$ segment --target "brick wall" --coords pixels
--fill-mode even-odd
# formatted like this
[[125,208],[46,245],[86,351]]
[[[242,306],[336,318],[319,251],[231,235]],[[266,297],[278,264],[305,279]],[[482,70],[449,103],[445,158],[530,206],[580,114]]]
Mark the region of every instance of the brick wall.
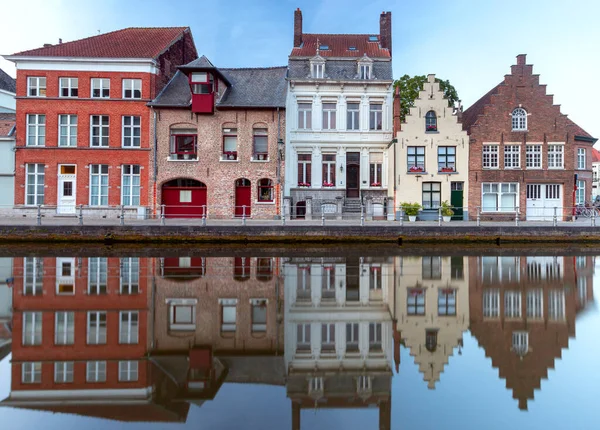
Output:
[[174,43],[164,52],[158,57],[157,61],[160,72],[155,78],[155,83],[154,92],[151,98],[154,99],[158,94],[175,74],[178,66],[186,64],[196,59],[198,56],[192,36],[188,29],[179,40]]

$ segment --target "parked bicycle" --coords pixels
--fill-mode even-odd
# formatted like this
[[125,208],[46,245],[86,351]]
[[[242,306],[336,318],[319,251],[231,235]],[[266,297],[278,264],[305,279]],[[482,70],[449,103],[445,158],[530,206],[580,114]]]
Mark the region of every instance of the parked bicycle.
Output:
[[575,206],[575,218],[580,217],[590,218],[595,216],[598,217],[600,216],[600,209],[596,205],[589,202],[586,202],[584,205],[580,204]]

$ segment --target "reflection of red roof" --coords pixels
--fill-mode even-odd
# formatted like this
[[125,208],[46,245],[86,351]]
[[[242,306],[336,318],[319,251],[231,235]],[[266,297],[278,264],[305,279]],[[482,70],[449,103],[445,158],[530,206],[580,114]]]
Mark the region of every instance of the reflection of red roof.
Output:
[[[324,50],[320,50],[319,54],[323,57],[361,57],[365,54],[371,58],[391,58],[389,50],[380,47],[379,36],[377,36],[377,41],[369,42],[370,35],[362,34],[303,34],[302,37],[303,44],[299,47],[292,48],[291,57],[311,57],[316,55],[317,41],[322,45],[327,45],[328,49]],[[350,46],[357,49],[349,50]]]
[[600,162],[600,151],[599,151],[594,148],[592,148],[592,162]]
[[187,31],[189,31],[189,27],[165,27],[161,28],[127,28],[78,40],[20,52],[12,55],[19,56],[52,57],[107,58],[156,58]]

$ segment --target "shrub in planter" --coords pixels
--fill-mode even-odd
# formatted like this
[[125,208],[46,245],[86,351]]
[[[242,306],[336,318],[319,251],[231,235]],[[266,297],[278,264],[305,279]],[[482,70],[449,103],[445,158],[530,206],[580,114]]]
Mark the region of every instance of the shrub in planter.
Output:
[[454,214],[454,212],[451,205],[448,201],[443,201],[440,206],[441,210],[441,214],[444,218],[444,221],[448,222],[450,219]]
[[401,205],[403,212],[408,216],[414,216],[418,215],[419,211],[421,210],[422,206],[418,203],[403,202]]

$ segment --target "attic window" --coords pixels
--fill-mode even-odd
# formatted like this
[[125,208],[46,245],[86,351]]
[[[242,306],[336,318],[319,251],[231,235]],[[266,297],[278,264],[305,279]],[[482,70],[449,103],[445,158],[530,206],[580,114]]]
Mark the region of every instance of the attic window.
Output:
[[357,47],[355,46],[351,46],[347,49],[351,51],[356,51],[357,49]]
[[319,49],[322,50],[329,50],[329,46],[324,44],[320,44]]
[[314,61],[316,62],[311,62],[311,77],[320,79],[324,78],[324,71],[325,65],[323,61]]
[[372,36],[369,36],[369,42],[377,42],[378,40],[378,36],[374,35],[370,35]]
[[211,74],[204,72],[195,72],[191,73],[190,80],[191,85],[193,94],[211,94],[213,91],[213,77]]

